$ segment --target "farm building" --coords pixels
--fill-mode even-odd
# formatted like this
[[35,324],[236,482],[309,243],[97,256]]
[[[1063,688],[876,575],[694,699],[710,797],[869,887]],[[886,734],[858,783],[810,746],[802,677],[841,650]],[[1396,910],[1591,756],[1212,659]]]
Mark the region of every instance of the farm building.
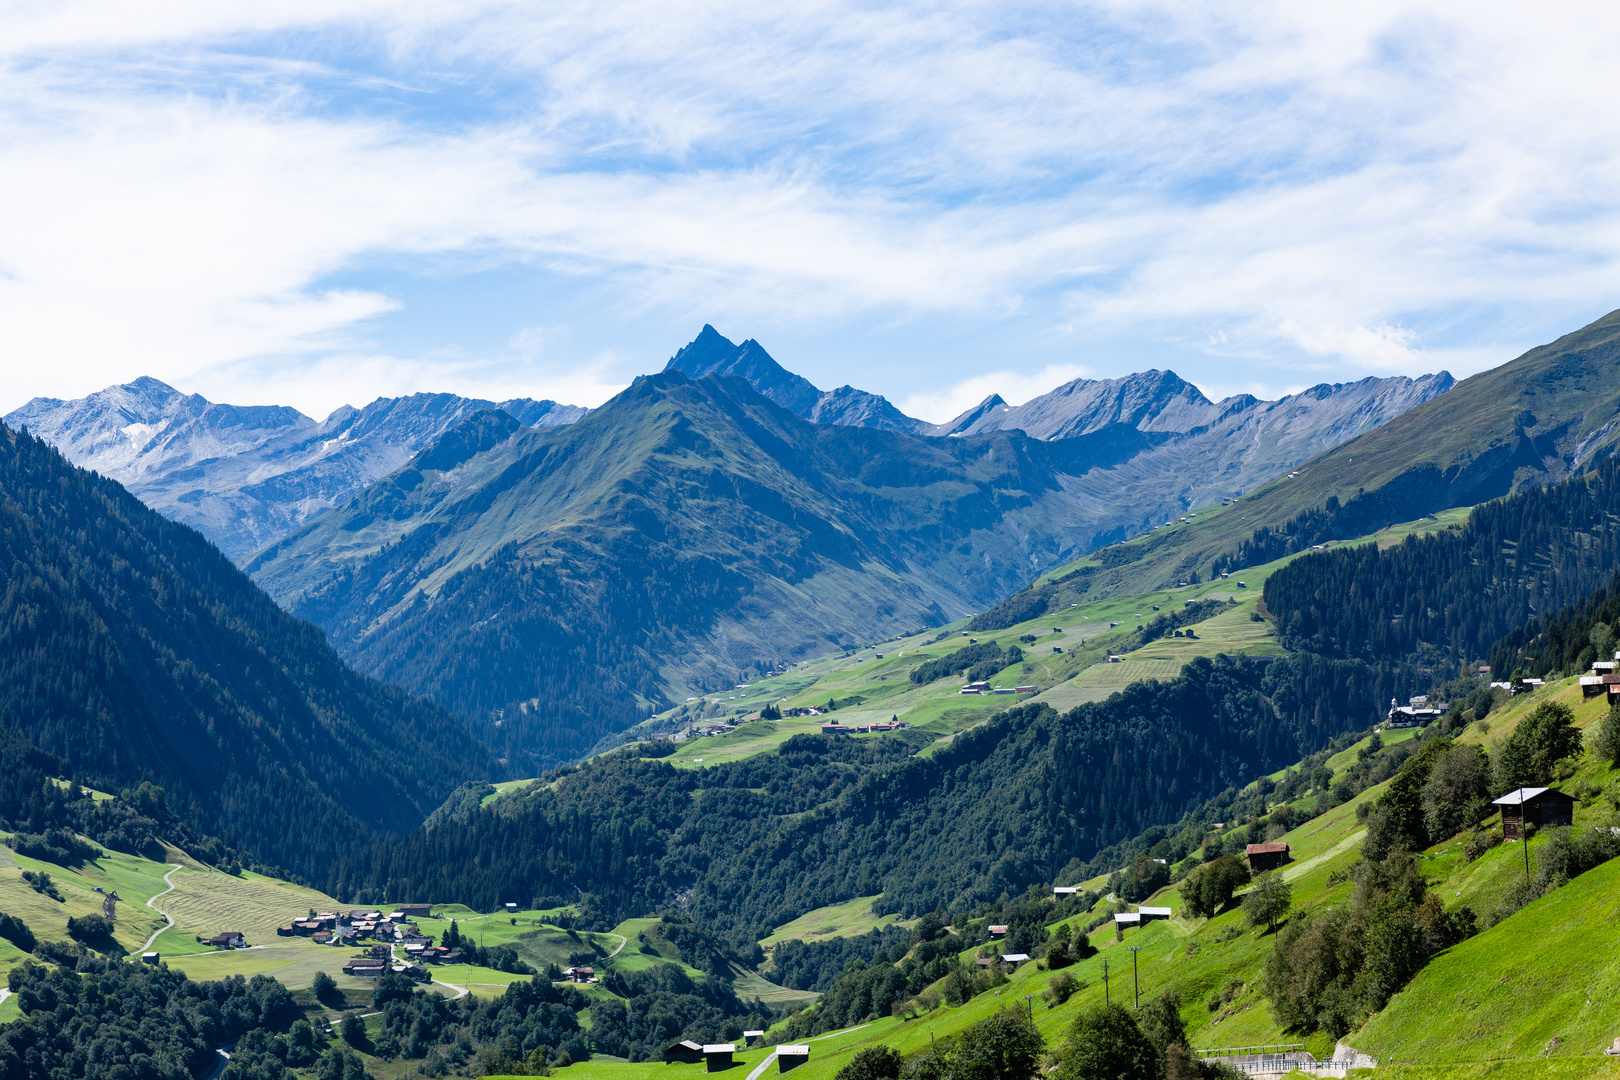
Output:
[[1172,914],[1172,909],[1168,907],[1157,907],[1139,906],[1138,913],[1143,923],[1157,919],[1170,919]]
[[746,1030],[742,1033],[746,1043],[751,1044],[764,1038],[765,1031],[760,1028],[755,1030]]
[[730,1043],[722,1044],[704,1044],[701,1049],[707,1072],[712,1072],[722,1071],[733,1066],[733,1056],[736,1050],[735,1044]]
[[141,959],[142,963],[157,966],[160,962],[160,952],[143,952]]
[[1003,964],[1016,965],[1024,962],[1029,959],[1029,955],[1025,953],[1000,954],[999,959]]
[[1139,926],[1143,920],[1141,913],[1119,913],[1112,916],[1116,926],[1122,929],[1128,926]]
[[565,970],[563,974],[568,980],[578,983],[586,983],[592,981],[595,975],[594,968],[587,966],[571,967]]
[[807,1044],[784,1044],[777,1047],[777,1059],[780,1073],[784,1073],[807,1063],[809,1056],[809,1048]]
[[689,1040],[682,1040],[665,1048],[664,1056],[666,1063],[672,1062],[697,1063],[703,1059],[703,1046]]
[[987,927],[987,932],[992,939],[998,939],[1004,937],[1008,930],[1008,925],[991,925]]
[[1524,824],[1540,827],[1567,825],[1573,824],[1574,798],[1553,788],[1535,787],[1518,789],[1492,802],[1501,810],[1505,838],[1511,840],[1522,839]]
[[341,969],[344,974],[362,978],[378,978],[386,971],[388,966],[385,960],[366,958],[352,960]]
[[410,904],[406,905],[400,905],[399,914],[405,917],[426,917],[430,915],[431,905],[425,904]]
[[1071,886],[1069,887],[1054,887],[1053,891],[1055,896],[1077,895],[1081,890],[1079,886]]
[[245,947],[246,943],[242,932],[221,932],[204,943],[214,947],[234,948]]
[[1280,842],[1272,843],[1248,844],[1245,852],[1251,868],[1254,872],[1262,872],[1274,869],[1290,861],[1290,849],[1288,844]]

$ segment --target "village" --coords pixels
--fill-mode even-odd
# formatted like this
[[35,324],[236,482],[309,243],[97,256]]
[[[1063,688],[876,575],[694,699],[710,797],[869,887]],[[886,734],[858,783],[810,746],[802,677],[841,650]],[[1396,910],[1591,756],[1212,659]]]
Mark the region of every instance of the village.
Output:
[[[435,944],[435,937],[423,933],[416,920],[431,917],[430,904],[403,904],[387,913],[374,909],[356,909],[345,912],[310,912],[277,928],[277,937],[307,937],[314,945],[365,950],[351,957],[342,967],[343,974],[359,978],[376,978],[391,971],[424,983],[433,981],[428,965],[455,965],[471,961],[455,943]],[[196,938],[199,944],[224,951],[253,947],[243,932],[231,930]],[[586,984],[600,982],[592,966],[573,966],[561,970],[558,980]],[[142,953],[142,962],[155,966],[162,961],[161,953],[150,951]],[[510,915],[518,910],[518,904],[506,903],[502,910]]]

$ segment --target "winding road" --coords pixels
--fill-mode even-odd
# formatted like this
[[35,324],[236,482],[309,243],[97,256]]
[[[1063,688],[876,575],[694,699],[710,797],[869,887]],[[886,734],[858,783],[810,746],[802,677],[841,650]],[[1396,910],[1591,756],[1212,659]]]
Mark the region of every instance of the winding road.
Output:
[[[157,913],[163,915],[166,921],[166,925],[153,932],[142,947],[141,952],[149,951],[158,936],[175,925],[173,917],[155,906],[155,901],[177,888],[172,881],[172,875],[183,867],[179,864],[173,864],[171,870],[165,874],[163,879],[168,887],[164,891],[157,894],[147,900],[145,906]],[[139,960],[139,954],[131,957],[132,961]]]

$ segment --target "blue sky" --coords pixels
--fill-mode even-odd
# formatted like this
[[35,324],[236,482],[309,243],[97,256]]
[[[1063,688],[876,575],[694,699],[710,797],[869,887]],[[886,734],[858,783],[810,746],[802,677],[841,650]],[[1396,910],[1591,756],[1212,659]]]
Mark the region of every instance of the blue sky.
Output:
[[751,337],[824,389],[851,382],[937,421],[997,390],[1015,403],[1069,379],[1169,367],[1216,396],[1244,391],[1272,397],[1322,381],[1488,368],[1620,305],[1620,132],[1614,52],[1620,15],[1607,7],[1420,4],[691,4],[71,3],[7,4],[0,26],[0,412],[36,395],[72,397],[146,373],[220,401],[292,404],[310,413],[417,389],[599,403],[639,373],[655,370],[707,321],[736,340]]

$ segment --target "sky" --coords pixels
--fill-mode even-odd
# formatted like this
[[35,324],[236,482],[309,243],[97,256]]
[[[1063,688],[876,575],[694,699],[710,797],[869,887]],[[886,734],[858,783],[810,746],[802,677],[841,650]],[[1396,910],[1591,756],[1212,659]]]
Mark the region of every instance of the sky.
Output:
[[1171,368],[1215,397],[1244,392],[1271,398],[1321,382],[1490,368],[1620,306],[1620,8],[1593,4],[992,3],[788,4],[310,0],[13,1],[0,8],[0,413],[36,396],[71,398],[146,374],[220,402],[293,405],[310,414],[416,390],[600,404],[637,375],[657,370],[707,322],[738,342],[750,337],[824,390],[847,383],[885,395],[910,414],[941,421],[997,391],[1014,404],[1071,379]]

